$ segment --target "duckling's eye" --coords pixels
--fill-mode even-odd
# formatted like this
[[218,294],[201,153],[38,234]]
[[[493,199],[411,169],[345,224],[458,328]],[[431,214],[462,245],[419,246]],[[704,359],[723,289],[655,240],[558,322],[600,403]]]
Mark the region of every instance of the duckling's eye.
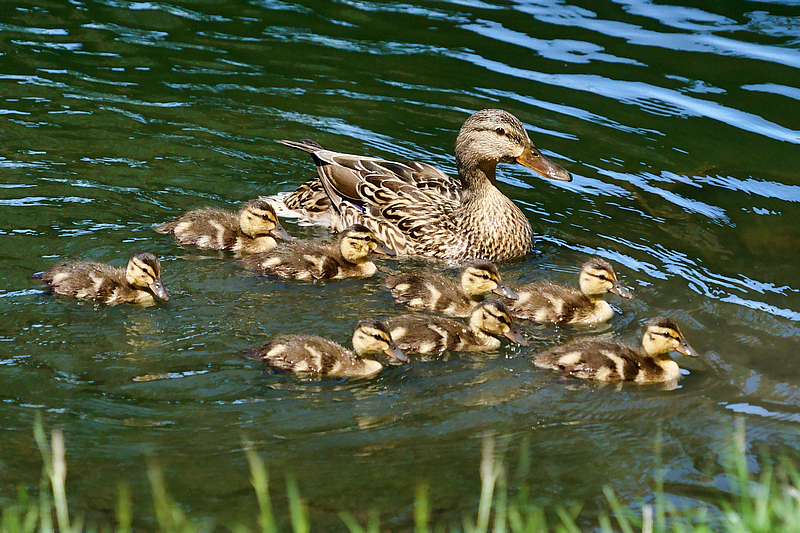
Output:
[[506,134],[505,129],[501,127],[497,127],[495,130],[495,133],[500,136],[504,136]]

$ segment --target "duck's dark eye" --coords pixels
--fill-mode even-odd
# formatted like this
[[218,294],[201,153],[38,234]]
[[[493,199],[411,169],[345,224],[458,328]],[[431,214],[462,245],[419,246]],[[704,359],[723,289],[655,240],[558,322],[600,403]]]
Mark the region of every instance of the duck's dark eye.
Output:
[[503,127],[497,127],[495,130],[496,134],[500,136],[504,136],[506,133]]

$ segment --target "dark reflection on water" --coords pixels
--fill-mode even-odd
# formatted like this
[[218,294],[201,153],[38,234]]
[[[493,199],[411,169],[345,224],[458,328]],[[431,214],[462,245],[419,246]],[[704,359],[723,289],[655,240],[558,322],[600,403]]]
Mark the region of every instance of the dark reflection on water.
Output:
[[[0,104],[3,124],[0,197],[0,343],[0,420],[2,424],[0,487],[38,484],[40,461],[30,439],[34,413],[67,430],[69,486],[75,509],[100,518],[113,508],[117,480],[129,479],[137,501],[149,501],[144,467],[148,454],[162,462],[171,493],[196,514],[251,521],[255,508],[240,438],[251,438],[270,465],[279,496],[283,475],[296,474],[316,524],[340,525],[336,512],[378,509],[392,526],[410,523],[414,486],[427,479],[437,508],[453,520],[476,505],[481,437],[488,431],[500,436],[512,466],[527,453],[532,466],[513,486],[531,486],[534,500],[546,507],[584,500],[589,513],[602,505],[601,487],[609,483],[625,500],[645,501],[656,466],[654,444],[660,437],[667,491],[687,506],[720,486],[721,453],[731,447],[731,421],[742,416],[748,425],[748,449],[795,450],[800,403],[797,354],[800,280],[796,260],[798,187],[800,24],[791,4],[734,2],[708,9],[646,2],[538,2],[494,3],[296,2],[206,3],[109,1],[68,3],[15,1],[4,6]],[[311,137],[333,150],[426,161],[454,173],[452,146],[465,116],[484,107],[504,107],[523,120],[539,148],[575,175],[573,183],[544,181],[522,168],[501,167],[498,184],[529,216],[537,233],[537,251],[500,267],[510,285],[541,279],[576,285],[579,266],[592,254],[607,258],[636,296],[631,302],[608,298],[621,313],[605,327],[572,329],[524,324],[530,348],[504,346],[491,353],[392,366],[372,380],[317,380],[274,374],[241,354],[282,332],[315,332],[347,345],[358,318],[402,314],[379,281],[391,269],[454,269],[425,261],[379,261],[379,279],[312,284],[278,282],[241,271],[228,255],[181,248],[149,226],[204,204],[234,210],[243,200],[290,189],[313,174],[310,159],[274,141]],[[646,319],[663,313],[677,320],[701,359],[676,358],[687,372],[675,389],[581,383],[530,367],[522,356],[580,336],[603,336],[638,343]],[[65,259],[87,258],[122,265],[133,251],[144,248],[159,254],[172,300],[151,308],[99,306],[45,295],[28,276]],[[299,238],[328,238],[326,230],[285,224]]]

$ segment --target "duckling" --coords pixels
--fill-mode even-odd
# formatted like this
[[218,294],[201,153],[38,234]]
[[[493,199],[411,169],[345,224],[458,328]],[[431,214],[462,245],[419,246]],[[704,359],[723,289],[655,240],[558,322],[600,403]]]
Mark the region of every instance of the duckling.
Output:
[[681,375],[679,366],[668,356],[671,350],[692,357],[700,356],[686,341],[675,322],[666,317],[658,317],[649,321],[645,328],[641,347],[637,348],[613,341],[577,340],[536,355],[532,357],[533,363],[539,367],[558,370],[567,375],[585,379],[604,381],[633,381],[639,383],[656,383],[677,380]]
[[156,232],[167,234],[173,234],[180,243],[218,250],[228,250],[247,253],[258,253],[270,251],[278,245],[274,236],[289,242],[292,238],[281,225],[271,204],[262,197],[246,202],[237,214],[213,208],[203,208],[190,211],[171,221],[152,227]]
[[467,317],[478,304],[484,295],[491,292],[512,299],[517,297],[516,293],[507,287],[501,280],[499,272],[494,264],[484,261],[477,261],[466,265],[463,269],[459,283],[443,275],[430,273],[408,273],[389,276],[384,281],[384,285],[392,294],[398,303],[413,307],[441,313],[457,317]]
[[458,321],[446,318],[422,314],[407,314],[388,319],[384,322],[390,331],[393,340],[405,353],[434,354],[441,354],[447,351],[480,351],[497,349],[501,343],[499,337],[505,337],[517,344],[527,346],[528,342],[516,329],[507,308],[499,299],[489,299],[480,303],[472,310],[468,327]]
[[249,256],[239,260],[245,267],[262,271],[267,274],[275,275],[284,279],[310,280],[314,279],[340,279],[354,277],[368,277],[374,275],[378,268],[367,257],[372,252],[393,255],[392,251],[380,244],[373,233],[363,225],[355,224],[340,234],[334,244],[326,245],[305,241],[294,241],[272,251]]
[[[306,217],[313,223],[317,220],[338,232],[352,223],[361,223],[373,230],[380,240],[399,255],[418,255],[453,260],[481,259],[494,261],[523,256],[533,247],[533,232],[527,216],[496,187],[496,166],[500,163],[518,163],[549,179],[571,181],[570,173],[549,160],[533,145],[522,123],[510,113],[497,109],[484,109],[474,113],[465,121],[456,138],[455,155],[458,177],[452,177],[427,163],[390,161],[377,158],[340,153],[324,149],[314,141],[279,141],[285,145],[311,154],[324,190],[330,201],[330,207],[320,200],[319,187],[309,183],[303,185],[294,193],[272,198],[295,216]],[[329,216],[319,216],[321,211],[327,212]]]
[[609,291],[625,299],[632,299],[632,294],[618,282],[614,269],[608,262],[599,258],[592,258],[583,265],[579,277],[580,291],[567,287],[548,282],[543,282],[528,284],[517,290],[518,297],[515,301],[507,302],[512,315],[516,318],[542,322],[550,322],[562,324],[583,325],[605,322],[614,315],[613,308],[601,297]]
[[42,273],[34,274],[34,278],[49,286],[53,292],[72,297],[97,301],[112,305],[125,302],[153,305],[156,297],[166,301],[170,298],[162,283],[160,262],[154,254],[144,251],[133,254],[128,263],[126,269],[118,268],[106,264],[88,261],[65,262]]
[[381,352],[401,362],[409,360],[392,340],[389,331],[385,325],[377,320],[366,319],[359,322],[353,334],[352,341],[355,354],[336,343],[318,336],[308,335],[281,335],[246,355],[250,358],[260,360],[275,368],[300,373],[312,373],[331,376],[348,377],[369,377],[380,371],[383,366],[380,362],[363,358],[365,354]]

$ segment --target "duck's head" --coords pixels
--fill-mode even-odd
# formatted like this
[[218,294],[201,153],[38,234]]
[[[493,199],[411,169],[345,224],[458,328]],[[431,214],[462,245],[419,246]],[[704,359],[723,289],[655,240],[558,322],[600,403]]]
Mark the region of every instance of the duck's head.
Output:
[[404,362],[408,361],[407,357],[397,346],[393,341],[390,333],[388,329],[382,322],[372,319],[364,319],[359,322],[353,334],[352,343],[355,351],[359,356],[372,353],[383,353],[399,361]]
[[500,300],[494,299],[490,299],[482,302],[473,310],[470,316],[470,324],[472,328],[496,337],[503,336],[515,343],[524,346],[528,345],[527,341],[515,327],[510,313],[505,305]]
[[293,239],[281,225],[273,207],[266,199],[260,198],[256,198],[245,203],[239,213],[239,222],[241,230],[246,235],[252,238],[263,237],[269,235],[288,241]]
[[157,297],[163,300],[169,300],[169,295],[163,285],[161,279],[161,268],[159,259],[152,253],[144,251],[140,251],[133,255],[129,261],[125,273],[126,279],[131,286],[143,289],[148,289]]
[[345,259],[352,263],[359,263],[365,261],[367,256],[373,252],[388,255],[396,255],[395,252],[380,243],[374,233],[364,225],[358,224],[353,224],[347,228],[340,234],[339,241],[340,252]]
[[645,353],[651,356],[655,356],[673,351],[692,357],[699,357],[699,355],[687,342],[681,333],[676,323],[670,319],[665,317],[658,317],[649,321],[645,329],[642,343]]
[[579,277],[579,281],[581,292],[588,296],[599,296],[609,292],[613,293],[623,298],[629,299],[633,297],[630,291],[618,282],[614,269],[608,262],[600,258],[595,257],[586,262],[581,269]]
[[472,114],[463,125],[456,139],[456,158],[459,168],[466,170],[479,168],[493,180],[495,166],[499,163],[518,163],[533,170],[544,177],[564,181],[571,181],[570,173],[548,159],[534,146],[521,122],[508,112],[497,109],[485,109]]
[[498,270],[494,264],[486,261],[479,261],[468,264],[462,271],[461,280],[462,289],[467,296],[471,298],[492,292],[499,295],[513,299],[517,299],[517,294],[506,286],[502,281]]

